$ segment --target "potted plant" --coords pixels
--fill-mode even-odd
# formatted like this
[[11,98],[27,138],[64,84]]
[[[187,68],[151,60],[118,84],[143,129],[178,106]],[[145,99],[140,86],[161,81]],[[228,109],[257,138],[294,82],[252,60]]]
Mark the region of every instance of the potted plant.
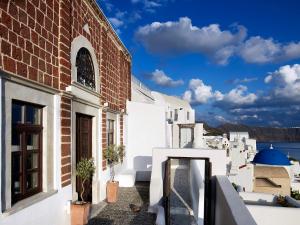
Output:
[[114,166],[118,163],[121,162],[122,164],[125,153],[125,147],[122,145],[112,145],[108,146],[105,153],[105,157],[110,168],[110,179],[107,183],[107,191],[106,189],[107,195],[107,202],[109,203],[113,203],[117,201],[118,192],[119,182],[114,180],[115,176],[115,170]]
[[88,219],[90,208],[90,203],[86,202],[84,199],[85,185],[86,181],[91,180],[95,171],[95,167],[93,159],[89,159],[83,158],[77,163],[76,168],[76,176],[81,179],[81,191],[80,193],[81,201],[75,201],[71,206],[71,224],[74,225],[83,225],[88,223]]
[[285,197],[286,196],[278,195],[277,198],[277,204],[278,204],[283,207],[288,207],[289,205]]

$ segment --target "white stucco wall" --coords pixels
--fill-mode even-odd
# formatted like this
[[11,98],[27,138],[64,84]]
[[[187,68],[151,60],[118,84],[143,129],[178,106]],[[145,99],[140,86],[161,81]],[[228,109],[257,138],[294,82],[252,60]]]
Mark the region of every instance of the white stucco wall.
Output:
[[240,169],[239,169],[238,173],[233,175],[229,175],[229,180],[234,183],[240,186],[241,188],[241,190],[246,190],[244,191],[249,192],[253,191],[253,180],[254,180],[253,176],[254,171],[253,166],[252,164],[247,164],[247,166]]
[[30,206],[23,209],[11,215],[5,215],[5,214],[0,217],[0,225],[36,225],[40,224],[47,225],[70,225],[70,204],[67,203],[72,199],[72,189],[70,185],[62,189],[58,190],[58,192],[51,196]]
[[[298,225],[300,217],[300,208],[283,207],[275,206],[268,206],[263,204],[276,204],[277,200],[276,199],[276,195],[263,193],[243,192],[238,193],[246,203],[246,205],[251,214],[258,225]],[[257,202],[257,206],[252,203],[248,205],[246,201],[253,202]],[[288,195],[287,198],[292,199]]]
[[[128,169],[132,169],[137,171],[137,180],[142,179],[150,179],[150,174],[152,167],[152,149],[156,147],[166,147],[167,144],[166,129],[165,112],[163,107],[151,104],[132,102],[127,101],[127,105],[128,119],[127,117],[128,125],[128,144],[126,152],[126,164]],[[148,171],[148,173],[142,173],[144,171]],[[143,178],[143,174],[146,176]]]
[[300,208],[280,207],[269,206],[253,205],[247,205],[247,207],[257,224],[258,225],[299,225],[300,217]]
[[205,161],[203,160],[190,160],[190,190],[192,203],[192,207],[194,214],[194,216],[198,224],[198,225],[202,225],[204,222],[204,201],[205,195],[204,197],[205,191],[205,187],[204,183],[205,179]]
[[230,141],[241,140],[249,139],[249,133],[247,132],[231,132],[229,133],[230,139]]
[[255,221],[242,200],[229,181],[226,176],[217,176],[215,180],[216,185],[215,216],[215,225],[256,225]]
[[194,146],[192,147],[197,148],[204,148],[205,146],[203,135],[204,128],[203,127],[203,123],[196,123],[194,129]]

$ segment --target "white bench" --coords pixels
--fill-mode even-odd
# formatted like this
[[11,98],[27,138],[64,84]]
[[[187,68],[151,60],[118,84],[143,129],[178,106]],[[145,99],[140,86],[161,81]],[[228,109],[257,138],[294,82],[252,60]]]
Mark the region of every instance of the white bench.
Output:
[[119,181],[119,186],[122,187],[133,187],[135,185],[136,175],[136,171],[134,170],[123,170],[116,174],[115,179],[117,181]]

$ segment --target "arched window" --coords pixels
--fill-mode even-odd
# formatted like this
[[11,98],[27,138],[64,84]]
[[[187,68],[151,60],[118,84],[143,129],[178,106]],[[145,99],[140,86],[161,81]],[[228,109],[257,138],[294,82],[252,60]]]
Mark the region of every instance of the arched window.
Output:
[[94,67],[93,63],[92,58],[89,51],[85,48],[81,48],[78,52],[76,57],[77,77],[77,82],[78,82],[92,89],[95,89],[95,78]]

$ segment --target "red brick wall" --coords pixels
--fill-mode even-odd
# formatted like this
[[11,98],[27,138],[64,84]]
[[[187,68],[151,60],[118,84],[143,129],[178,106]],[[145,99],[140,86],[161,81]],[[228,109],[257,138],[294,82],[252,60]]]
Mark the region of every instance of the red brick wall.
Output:
[[51,87],[58,88],[58,41],[58,28],[59,24],[58,15],[58,0],[36,1],[26,1],[16,0],[14,1],[1,1],[1,21],[0,25],[1,41],[1,48],[0,69],[46,85]]
[[[28,79],[59,90],[63,92],[68,85],[70,85],[71,79],[70,49],[72,40],[80,35],[85,36],[91,43],[94,48],[99,67],[101,98],[99,102],[103,103],[108,101],[110,110],[119,111],[126,108],[126,99],[130,99],[130,89],[131,65],[130,58],[115,34],[106,21],[102,11],[98,9],[94,0],[14,0],[9,3],[4,1],[0,1],[0,32],[1,36],[0,45],[1,52],[0,57],[0,70]],[[70,185],[71,179],[71,99],[66,95],[62,95],[61,106],[61,143],[62,157],[61,161],[62,181],[62,186]],[[102,125],[103,137],[102,135],[103,148],[106,148],[106,114],[104,111],[103,116]],[[83,27],[86,22],[89,26],[90,34],[84,31]],[[123,135],[123,119],[121,118],[120,129],[122,137]],[[106,163],[103,159],[103,167],[106,168]]]

